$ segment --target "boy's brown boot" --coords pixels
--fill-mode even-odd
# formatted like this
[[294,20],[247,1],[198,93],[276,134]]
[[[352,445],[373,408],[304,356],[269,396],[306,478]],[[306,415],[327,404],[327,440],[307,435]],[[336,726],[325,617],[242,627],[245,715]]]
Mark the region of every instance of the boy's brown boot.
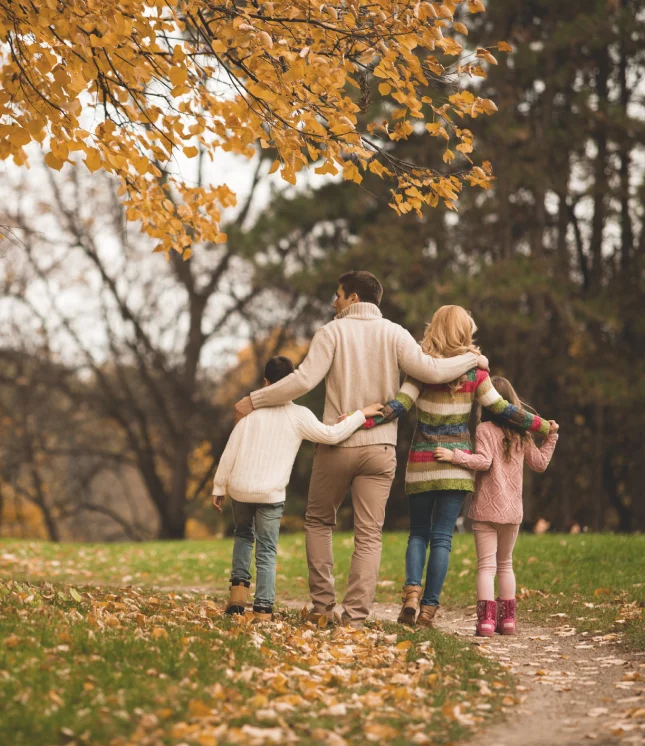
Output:
[[433,628],[433,621],[438,608],[438,606],[429,605],[421,604],[420,609],[421,609],[419,615],[417,619],[417,626],[428,628]]
[[400,613],[397,619],[398,623],[414,626],[415,625],[417,613],[419,609],[419,604],[422,593],[422,587],[419,585],[405,585],[403,589],[402,599],[403,603]]
[[270,622],[273,620],[273,615],[272,608],[257,607],[253,606],[253,620],[255,623]]
[[237,614],[242,615],[245,613],[245,608],[248,601],[250,582],[239,580],[234,580],[231,585],[229,598],[225,614],[233,615]]

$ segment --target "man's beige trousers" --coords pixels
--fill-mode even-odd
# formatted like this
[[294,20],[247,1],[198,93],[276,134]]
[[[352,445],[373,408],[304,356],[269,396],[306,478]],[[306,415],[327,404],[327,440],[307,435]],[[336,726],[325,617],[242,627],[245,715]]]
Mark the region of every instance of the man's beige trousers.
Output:
[[358,626],[367,618],[373,604],[382,550],[382,530],[387,502],[396,467],[395,447],[391,445],[375,444],[355,447],[317,446],[309,489],[304,528],[305,530],[310,592],[315,612],[330,611],[336,604],[333,570],[332,529],[335,525],[337,512],[350,486],[354,515],[354,551],[352,556],[347,593],[343,602],[343,622]]

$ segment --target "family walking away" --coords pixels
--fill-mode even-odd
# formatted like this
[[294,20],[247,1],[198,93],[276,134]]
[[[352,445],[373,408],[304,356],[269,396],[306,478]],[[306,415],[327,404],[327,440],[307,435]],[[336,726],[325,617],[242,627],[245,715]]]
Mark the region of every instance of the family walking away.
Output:
[[[220,512],[226,495],[232,499],[235,532],[228,614],[244,613],[249,594],[251,556],[255,541],[256,585],[253,610],[257,621],[270,620],[274,601],[277,542],[286,489],[297,452],[303,438],[317,442],[304,521],[311,604],[305,619],[315,623],[339,623],[359,630],[372,609],[379,570],[385,509],[396,467],[397,419],[416,405],[417,424],[408,460],[406,483],[410,515],[410,533],[406,555],[406,577],[399,623],[431,627],[448,568],[454,527],[466,494],[475,492],[471,507],[478,558],[478,634],[492,634],[499,620],[499,631],[513,633],[515,622],[515,585],[512,567],[512,551],[521,517],[522,462],[544,471],[554,450],[558,426],[526,410],[506,379],[490,378],[487,359],[473,342],[476,327],[469,313],[459,306],[444,306],[435,313],[420,345],[404,328],[383,318],[379,308],[383,292],[380,282],[369,272],[356,271],[340,276],[334,305],[335,318],[316,332],[307,356],[296,371],[288,358],[271,358],[265,369],[265,386],[236,404],[237,423],[220,461],[214,481],[213,504]],[[338,615],[333,570],[332,533],[339,507],[350,489],[354,516],[354,544],[347,590]],[[310,411],[291,403],[317,386],[325,378],[325,406],[322,425]],[[472,452],[468,427],[471,412],[483,422],[477,427],[476,450]],[[500,604],[494,600],[493,581],[498,574]],[[533,434],[547,437],[540,448],[534,445]],[[401,371],[407,376],[398,393]],[[427,557],[425,588],[421,585]]]

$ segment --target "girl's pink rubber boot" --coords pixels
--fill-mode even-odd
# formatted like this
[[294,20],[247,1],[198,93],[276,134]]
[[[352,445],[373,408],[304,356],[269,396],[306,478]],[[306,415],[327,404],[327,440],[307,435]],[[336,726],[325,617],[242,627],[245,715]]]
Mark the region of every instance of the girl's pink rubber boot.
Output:
[[486,637],[494,635],[496,625],[497,605],[495,601],[482,600],[477,602],[477,619],[476,636],[481,636]]
[[497,604],[497,632],[503,635],[512,635],[516,634],[516,599],[508,599],[506,600],[498,599]]

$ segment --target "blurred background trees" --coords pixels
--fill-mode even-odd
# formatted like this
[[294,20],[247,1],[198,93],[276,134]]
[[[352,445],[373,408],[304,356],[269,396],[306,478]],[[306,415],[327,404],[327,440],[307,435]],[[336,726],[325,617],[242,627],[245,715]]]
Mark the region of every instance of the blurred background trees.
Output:
[[[419,335],[437,305],[458,302],[471,310],[479,326],[479,340],[496,373],[505,375],[541,414],[560,421],[562,436],[550,470],[526,484],[526,519],[543,517],[562,530],[575,520],[594,529],[645,530],[645,447],[642,434],[645,399],[645,322],[643,316],[645,253],[644,109],[645,13],[635,0],[492,2],[471,24],[471,40],[503,38],[515,47],[485,79],[472,81],[479,95],[496,100],[500,112],[480,125],[477,153],[493,162],[496,180],[493,191],[465,190],[457,214],[439,207],[423,216],[396,217],[386,206],[391,197],[382,181],[367,177],[362,185],[329,183],[314,191],[277,193],[261,211],[252,208],[268,164],[261,163],[251,178],[248,202],[231,218],[226,246],[202,246],[188,263],[151,256],[148,242],[126,227],[111,183],[95,176],[84,183],[76,173],[42,181],[34,198],[34,179],[2,180],[13,237],[4,244],[0,362],[0,461],[2,534],[46,535],[50,538],[169,538],[227,529],[208,510],[209,481],[232,424],[231,403],[259,383],[264,360],[280,350],[300,361],[314,328],[328,320],[336,276],[350,268],[369,269],[385,282],[384,314]],[[400,424],[399,473],[388,508],[387,527],[405,526],[407,509],[401,478],[413,421]],[[303,512],[313,447],[305,445],[295,467],[287,509],[294,517]],[[396,156],[422,164],[438,161],[439,143],[414,138],[394,145]],[[323,387],[302,400],[321,414]],[[352,520],[348,505],[341,520]]]

